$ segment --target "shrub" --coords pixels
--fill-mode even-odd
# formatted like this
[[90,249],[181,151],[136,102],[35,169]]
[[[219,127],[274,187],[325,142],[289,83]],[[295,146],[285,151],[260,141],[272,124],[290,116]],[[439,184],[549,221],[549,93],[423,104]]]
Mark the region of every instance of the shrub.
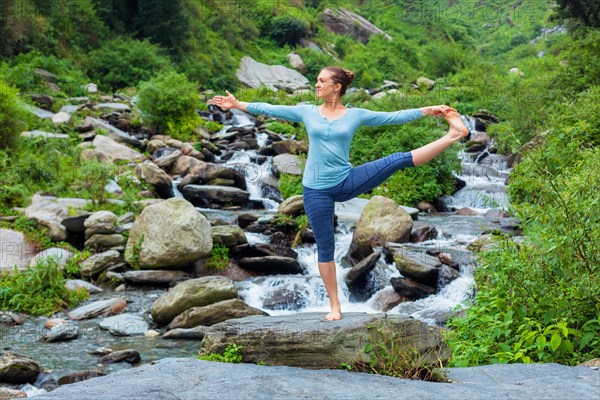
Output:
[[185,76],[172,71],[162,72],[151,80],[140,85],[138,105],[143,114],[145,121],[160,130],[165,131],[175,138],[182,140],[190,140],[195,127],[200,124],[200,119],[195,110],[200,99],[195,85],[187,80]]
[[280,16],[274,17],[268,25],[268,29],[265,33],[281,46],[286,44],[295,45],[306,35],[306,25],[300,20],[291,16],[284,15]]
[[211,256],[206,263],[206,267],[210,270],[223,270],[227,268],[229,264],[229,251],[228,247],[219,244],[215,244],[212,249]]
[[160,47],[145,40],[141,41],[127,38],[118,38],[106,42],[99,48],[89,53],[88,60],[88,72],[91,78],[98,80],[105,88],[116,89],[131,86],[136,86],[142,81],[148,81],[160,71],[174,69],[168,57],[164,55]]
[[283,199],[286,199],[295,195],[299,195],[303,194],[302,183],[302,176],[283,173],[280,176],[280,181],[279,188],[282,194]]
[[61,271],[61,267],[55,259],[50,257],[40,261],[34,266],[20,272],[15,268],[13,275],[5,274],[0,276],[0,308],[40,315],[50,315],[65,308],[73,307],[89,297],[89,293],[83,288],[73,291],[67,290],[64,285],[65,279]]
[[25,117],[25,112],[20,102],[18,95],[18,91],[3,81],[0,81],[0,149],[4,148],[4,149],[13,147],[21,131],[23,131],[25,127],[25,123],[23,121]]
[[207,355],[199,355],[196,359],[202,360],[222,362],[235,363],[243,363],[243,358],[241,352],[243,346],[232,343],[228,343],[222,355],[220,354],[214,353]]

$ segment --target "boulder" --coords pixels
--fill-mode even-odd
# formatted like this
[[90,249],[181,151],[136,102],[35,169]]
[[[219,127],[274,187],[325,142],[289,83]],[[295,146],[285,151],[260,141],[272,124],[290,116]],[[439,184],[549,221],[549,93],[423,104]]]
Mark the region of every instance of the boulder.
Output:
[[364,207],[357,223],[353,238],[364,237],[368,238],[372,245],[382,245],[388,242],[404,242],[408,241],[413,224],[411,216],[401,207],[396,204],[393,200],[380,196],[373,196]]
[[49,332],[42,337],[42,341],[49,342],[47,343],[54,342],[67,341],[75,339],[79,336],[79,328],[76,324],[64,323],[63,324],[59,324],[52,327]]
[[397,268],[403,276],[410,278],[417,282],[434,288],[438,288],[438,281],[440,272],[440,268],[442,264],[439,258],[431,256],[426,254],[424,249],[420,251],[404,247],[396,249],[393,257]]
[[283,140],[272,143],[271,147],[278,155],[287,154],[291,154],[308,153],[308,145],[304,142],[299,141],[295,140]]
[[79,307],[67,313],[68,317],[73,320],[78,320],[94,318],[101,315],[104,316],[112,315],[121,313],[126,308],[126,300],[122,298],[112,298],[114,299],[101,300]]
[[125,237],[120,234],[95,234],[85,241],[84,247],[99,250],[105,249],[109,249],[122,246],[126,244],[127,240]]
[[37,246],[33,243],[26,239],[25,235],[21,232],[2,228],[0,228],[0,272],[4,272],[13,273],[15,267],[20,271],[25,270],[30,263],[30,261],[34,259],[38,250]]
[[148,285],[168,285],[174,282],[190,278],[184,271],[174,270],[141,270],[139,271],[128,271],[122,274],[123,279],[128,283]]
[[302,175],[303,167],[303,163],[297,155],[291,154],[279,154],[273,157],[272,161],[275,166],[277,170],[280,174],[284,173],[294,175]]
[[76,290],[80,288],[83,288],[87,290],[90,294],[103,292],[103,289],[100,288],[86,281],[78,279],[74,279],[76,280],[67,280],[65,283],[65,287],[69,290]]
[[114,351],[104,356],[100,359],[100,363],[105,364],[122,362],[126,362],[130,364],[134,364],[138,363],[141,359],[139,352],[133,349],[124,349],[126,350]]
[[86,117],[83,124],[88,124],[92,126],[96,129],[100,128],[107,132],[107,136],[117,142],[133,146],[134,147],[141,148],[141,141],[129,134],[113,126],[106,122],[96,118],[90,117]]
[[307,273],[305,269],[296,259],[287,257],[277,256],[266,256],[264,257],[248,257],[237,260],[238,265],[242,268],[247,269],[262,274],[272,275],[279,274],[302,274]]
[[252,88],[256,88],[262,85],[267,87],[274,91],[280,89],[293,91],[294,90],[310,86],[308,79],[301,74],[294,70],[280,65],[269,65],[258,62],[248,56],[244,56],[241,60],[239,68],[236,73],[237,79],[243,84]]
[[246,237],[243,231],[239,226],[233,225],[222,225],[220,226],[216,226],[212,228],[213,243],[223,245],[229,247],[233,247],[238,245],[247,243]]
[[92,255],[80,263],[80,272],[82,277],[87,278],[93,278],[110,267],[118,264],[122,262],[121,254],[116,250],[109,250],[104,252]]
[[5,383],[17,384],[30,383],[34,383],[41,371],[41,367],[39,363],[29,357],[9,351],[2,352],[0,359],[0,382]]
[[173,198],[146,207],[135,222],[130,232],[125,255],[126,261],[131,265],[138,265],[142,268],[154,269],[168,267],[178,267],[187,265],[210,254],[213,246],[210,224],[207,219],[200,213],[188,201],[178,198]]
[[417,283],[407,278],[401,278],[395,277],[390,279],[393,289],[400,295],[410,300],[418,300],[426,297],[430,295],[435,294],[435,289],[431,287]]
[[255,308],[248,305],[240,299],[235,298],[221,301],[216,303],[201,307],[194,307],[185,311],[173,319],[167,329],[182,328],[192,328],[200,325],[205,326],[210,326],[229,319],[246,317],[252,315],[261,315],[266,316],[268,314],[261,310]]
[[374,250],[368,238],[362,237],[353,237],[349,248],[347,253],[341,260],[340,265],[345,268],[351,268],[370,255],[373,254]]
[[200,278],[188,280],[178,284],[163,295],[154,302],[151,311],[154,322],[161,325],[167,325],[178,315],[187,310],[194,307],[201,307],[221,301],[233,298],[237,298],[237,290],[230,279],[219,276],[209,276]]
[[402,338],[402,344],[421,355],[430,363],[447,360],[451,354],[442,339],[440,328],[429,326],[419,320],[394,315],[356,313],[344,313],[343,319],[332,322],[324,320],[322,313],[300,313],[291,315],[275,316],[253,316],[222,322],[212,326],[207,330],[200,349],[200,354],[223,353],[228,342],[233,341],[242,347],[241,352],[244,361],[254,363],[264,362],[269,365],[284,365],[313,369],[338,369],[341,363],[351,364],[359,361],[368,362],[371,356],[363,351],[366,343],[379,343],[380,337],[371,326],[389,333],[394,332]]
[[149,325],[141,316],[126,313],[106,318],[105,318],[99,323],[99,327],[109,331],[112,335],[119,336],[127,336],[142,335],[149,329]]
[[418,220],[414,225],[414,229],[412,231],[410,235],[410,242],[417,243],[437,238],[438,233],[434,226],[429,224],[421,223],[420,224]]
[[84,221],[84,225],[86,234],[86,239],[95,234],[110,234],[116,232],[116,228],[118,220],[117,216],[113,212],[102,210],[92,214]]
[[297,217],[305,212],[304,208],[303,195],[296,195],[288,198],[281,203],[278,208],[278,213],[292,216]]
[[242,205],[249,199],[250,195],[248,192],[235,187],[231,187],[211,185],[188,185],[184,187],[183,193],[184,197],[197,206],[204,206],[216,203],[224,205],[230,203],[234,205]]
[[119,143],[107,136],[97,134],[92,143],[95,148],[95,150],[101,152],[113,161],[139,162],[144,159],[144,155],[135,150],[132,149],[125,145]]
[[25,217],[35,220],[39,228],[47,228],[47,236],[54,241],[66,241],[67,235],[67,229],[61,222],[70,216],[70,209],[81,209],[90,201],[82,199],[57,198],[52,196],[41,196],[36,194],[31,197],[31,205],[25,209]]
[[206,330],[209,328],[205,326],[195,326],[197,327],[187,329],[181,328],[176,328],[168,331],[161,337],[164,339],[180,339],[197,340],[201,341],[204,338]]
[[363,17],[348,10],[343,8],[337,9],[332,9],[326,8],[319,17],[326,29],[339,35],[347,35],[366,44],[372,35],[383,35],[388,40],[392,40],[392,37],[370,22]]
[[410,301],[411,300],[401,295],[392,288],[388,287],[377,292],[370,301],[371,305],[374,309],[379,311],[386,312],[392,309],[401,303]]
[[162,198],[166,198],[166,199],[174,197],[171,178],[168,174],[151,161],[144,161],[136,166],[135,171],[138,178],[153,186],[157,194]]

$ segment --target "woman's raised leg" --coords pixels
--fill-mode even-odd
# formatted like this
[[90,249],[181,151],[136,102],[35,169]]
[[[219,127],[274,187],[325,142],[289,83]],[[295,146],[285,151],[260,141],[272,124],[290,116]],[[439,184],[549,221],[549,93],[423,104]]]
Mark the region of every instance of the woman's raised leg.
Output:
[[414,165],[417,166],[422,165],[431,160],[441,153],[455,142],[467,136],[468,134],[468,130],[460,118],[460,115],[455,111],[450,111],[444,116],[450,125],[450,129],[445,136],[433,142],[411,151]]

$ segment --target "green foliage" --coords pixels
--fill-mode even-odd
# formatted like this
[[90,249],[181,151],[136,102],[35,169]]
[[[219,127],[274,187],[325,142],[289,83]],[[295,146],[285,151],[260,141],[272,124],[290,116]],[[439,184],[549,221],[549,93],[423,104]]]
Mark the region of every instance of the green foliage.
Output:
[[100,82],[105,89],[116,89],[131,86],[136,86],[142,81],[147,81],[163,70],[172,70],[173,66],[160,47],[145,40],[141,41],[127,38],[117,38],[110,41],[104,42],[101,47],[89,53],[88,58],[88,72],[91,78]]
[[113,167],[111,164],[97,161],[89,161],[81,164],[81,178],[87,186],[88,190],[91,195],[92,203],[97,204],[104,204],[107,200],[105,188],[111,178]]
[[0,80],[0,149],[4,149],[12,147],[16,141],[20,132],[24,130],[25,126],[23,122],[25,112],[22,105],[19,100],[17,90]]
[[66,280],[56,259],[49,257],[22,271],[18,271],[15,267],[14,273],[0,275],[0,307],[5,310],[10,310],[48,316],[65,308],[72,308],[89,297],[89,293],[83,288],[73,291],[67,290],[64,285]]
[[172,71],[162,72],[151,80],[140,85],[138,106],[143,112],[144,120],[148,123],[178,139],[186,141],[192,139],[193,131],[200,123],[200,119],[195,111],[200,98],[196,86],[183,75]]
[[567,19],[573,18],[588,26],[600,28],[600,4],[595,0],[557,0],[558,9],[556,15],[560,18]]
[[64,268],[64,272],[67,278],[71,279],[75,279],[80,278],[80,263],[91,256],[93,254],[87,249],[80,251],[76,251],[71,258],[68,259]]
[[212,249],[211,253],[211,257],[207,260],[206,264],[206,268],[210,270],[225,270],[229,265],[229,248],[223,245],[219,244],[215,244]]
[[302,21],[295,17],[286,15],[274,17],[267,25],[268,29],[265,33],[273,39],[279,46],[283,46],[285,44],[296,45],[306,35],[306,27]]
[[279,188],[282,194],[284,200],[290,197],[303,194],[302,181],[302,176],[283,173],[280,176]]
[[243,346],[232,343],[228,343],[225,349],[223,354],[214,353],[207,355],[200,355],[196,358],[200,360],[233,363],[242,363],[243,361],[241,350]]
[[432,346],[427,352],[420,354],[412,347],[409,341],[411,336],[396,330],[395,326],[385,322],[368,325],[371,335],[363,350],[368,356],[368,361],[358,361],[352,364],[342,363],[340,367],[344,369],[403,378],[439,382],[448,382],[445,371],[441,369],[440,346]]

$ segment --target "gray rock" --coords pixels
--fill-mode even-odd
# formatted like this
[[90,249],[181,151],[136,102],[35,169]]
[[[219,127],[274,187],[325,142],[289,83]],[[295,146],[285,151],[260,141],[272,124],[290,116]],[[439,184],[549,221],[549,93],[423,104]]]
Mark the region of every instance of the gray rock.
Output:
[[194,279],[191,279],[178,284],[160,297],[154,302],[151,310],[152,318],[157,324],[166,325],[170,323],[176,316],[193,307],[201,307],[221,301],[233,298],[237,298],[237,289],[235,288],[231,279],[219,276],[211,276]]
[[178,328],[167,331],[162,337],[164,339],[179,339],[198,340],[202,340],[208,327],[204,326],[195,326],[197,327],[186,329],[182,328]]
[[383,35],[387,40],[391,40],[393,38],[361,16],[343,8],[337,9],[332,9],[326,8],[320,16],[320,19],[323,23],[325,28],[330,31],[340,35],[350,35],[353,39],[358,40],[365,44],[368,42],[371,35]]
[[118,161],[137,162],[141,161],[145,158],[144,155],[135,150],[134,150],[123,144],[119,143],[113,139],[107,136],[98,134],[95,137],[92,143],[96,151],[104,154],[110,159],[114,161]]
[[141,268],[154,269],[183,266],[191,264],[195,261],[210,254],[213,246],[211,228],[208,220],[187,201],[179,198],[172,198],[145,208],[135,222],[130,232],[125,255],[126,261],[131,265],[139,264]]
[[274,142],[271,146],[274,151],[279,155],[285,154],[289,154],[308,153],[308,146],[305,142],[294,140],[283,140]]
[[238,265],[242,268],[259,273],[272,275],[277,274],[302,274],[306,273],[305,268],[294,258],[278,256],[265,256],[263,257],[248,257],[237,260]]
[[71,115],[65,112],[60,112],[52,116],[52,122],[54,126],[58,126],[63,124],[68,123],[71,121]]
[[53,118],[55,114],[49,111],[42,109],[38,107],[34,107],[29,105],[25,105],[24,108],[35,115],[39,118],[44,119],[51,119]]
[[51,133],[38,130],[32,130],[34,131],[30,131],[22,132],[20,136],[24,138],[30,138],[43,137],[47,139],[69,139],[69,135],[67,134],[63,134]]
[[111,363],[126,362],[130,364],[138,363],[141,359],[139,352],[133,349],[125,349],[127,350],[114,351],[104,356],[100,359],[100,363],[104,364]]
[[406,278],[399,278],[395,277],[390,279],[390,283],[391,283],[395,291],[403,297],[407,298],[411,300],[417,300],[426,297],[430,295],[435,294],[435,289],[429,286],[418,283]]
[[243,231],[239,226],[233,225],[223,225],[219,226],[216,226],[212,228],[213,243],[223,245],[229,247],[233,247],[239,245],[244,244],[248,242],[246,237]]
[[392,288],[385,288],[376,293],[373,298],[370,302],[373,308],[382,312],[386,312],[392,309],[401,303],[410,301],[408,298],[404,297],[398,293]]
[[96,276],[102,272],[110,267],[118,264],[122,262],[122,258],[120,253],[116,250],[109,250],[104,252],[93,255],[86,259],[80,263],[80,268],[81,276],[85,278],[91,278]]
[[125,313],[106,318],[103,319],[99,324],[100,328],[107,330],[113,335],[118,336],[126,336],[143,335],[149,328],[148,324],[141,316]]
[[86,248],[101,249],[108,249],[116,247],[125,245],[127,241],[125,237],[119,234],[94,234],[87,240],[84,245]]
[[67,313],[68,317],[73,320],[78,320],[94,318],[101,315],[106,316],[120,313],[126,306],[126,300],[122,298],[112,298],[114,299],[101,300],[79,307]]
[[296,71],[286,67],[278,65],[269,65],[258,62],[248,56],[244,56],[241,60],[240,66],[236,73],[236,77],[240,82],[249,87],[256,88],[262,85],[266,86],[272,90],[282,89],[292,91],[309,86],[308,79]]
[[168,174],[151,161],[144,161],[136,166],[135,171],[138,178],[154,186],[156,192],[163,198],[170,198],[174,197],[172,186],[172,180]]
[[107,112],[116,111],[126,111],[130,113],[131,109],[127,104],[119,103],[99,103],[94,106],[95,111],[96,110],[107,111]]
[[205,326],[210,326],[234,318],[240,318],[252,315],[260,315],[267,316],[268,314],[263,311],[250,306],[239,299],[235,298],[222,301],[202,307],[194,307],[185,311],[173,319],[167,329],[184,328],[192,328],[200,325]]
[[27,240],[25,236],[22,232],[1,228],[0,229],[0,271],[10,273],[14,272],[14,266],[19,270],[25,270],[36,254],[38,250],[34,244]]
[[75,280],[67,280],[65,283],[65,287],[69,290],[75,290],[79,288],[85,288],[90,294],[103,292],[103,289],[100,288],[86,281],[77,279]]
[[273,157],[272,161],[276,168],[279,173],[284,173],[294,175],[302,175],[304,164],[297,155],[291,154],[278,154],[277,156]]
[[176,150],[169,154],[155,159],[154,162],[158,167],[163,168],[167,168],[174,164],[178,158],[182,155],[182,151]]
[[438,233],[433,225],[420,223],[420,225],[418,221],[415,224],[413,229],[410,235],[410,242],[415,243],[424,242],[422,241],[431,240],[437,238]]
[[28,383],[34,383],[37,377],[41,371],[41,367],[38,362],[24,355],[9,351],[2,352],[0,359],[0,382],[5,383],[19,384]]
[[207,205],[215,202],[222,204],[231,203],[235,205],[242,205],[249,199],[250,195],[247,191],[234,187],[219,186],[213,185],[188,185],[184,187],[183,194],[185,198],[190,200],[194,205]]
[[382,253],[378,251],[371,254],[365,258],[353,267],[348,272],[345,278],[346,285],[350,288],[351,292],[353,287],[360,283],[361,280],[366,282],[366,275],[375,268],[379,259]]
[[293,216],[299,216],[305,212],[304,208],[303,195],[296,195],[288,198],[281,203],[278,208],[278,213]]
[[434,363],[437,358],[432,354],[426,354],[441,345],[440,360],[447,360],[450,354],[441,336],[441,329],[427,325],[420,321],[395,315],[356,313],[344,313],[342,320],[332,321],[325,321],[323,313],[312,312],[278,316],[254,316],[225,321],[209,328],[201,345],[200,354],[222,353],[229,341],[234,340],[236,344],[243,346],[241,352],[245,362],[264,362],[269,365],[283,365],[307,368],[338,368],[342,362],[350,363],[369,360],[369,354],[363,352],[365,344],[373,340],[377,340],[375,330],[368,327],[372,325],[396,332],[405,340],[405,344]]
[[64,323],[56,325],[50,329],[50,332],[43,336],[42,340],[46,342],[52,342],[67,341],[75,339],[79,336],[79,326],[73,324]]
[[127,144],[139,148],[141,147],[141,141],[127,133],[99,119],[91,117],[86,117],[83,123],[91,125],[96,129],[100,128],[106,131],[108,136],[112,139],[117,142]]
[[438,285],[438,280],[440,272],[440,268],[442,264],[439,258],[431,256],[426,254],[424,249],[421,251],[404,247],[400,247],[395,250],[394,259],[397,268],[403,276],[410,278],[415,281],[429,286],[435,289]]
[[102,210],[92,214],[85,220],[84,224],[86,235],[86,239],[95,234],[109,234],[115,232],[118,219],[116,215],[110,211]]
[[352,238],[365,237],[370,240],[372,245],[382,245],[388,242],[404,242],[408,241],[413,224],[412,217],[392,200],[381,196],[373,196],[363,209],[357,224]]
[[25,209],[25,216],[30,219],[34,219],[39,226],[47,228],[47,236],[54,241],[66,241],[66,227],[61,223],[70,216],[69,208],[82,209],[89,201],[82,199],[63,199],[50,196],[41,196],[36,194],[31,198],[32,204]]
[[169,284],[172,282],[182,280],[190,277],[184,271],[172,270],[144,270],[142,271],[128,271],[122,274],[124,280],[130,283],[151,285],[160,284]]
[[57,381],[59,385],[66,385],[87,380],[93,378],[106,375],[105,373],[98,370],[88,370],[84,371],[79,371],[65,375],[61,376]]
[[[494,365],[466,368],[448,368],[448,376],[452,383],[436,383],[340,370],[312,370],[283,366],[265,366],[249,364],[234,364],[195,360],[191,358],[167,358],[132,369],[125,369],[103,377],[94,378],[88,381],[61,386],[50,393],[37,396],[38,400],[58,400],[92,398],[101,398],[105,400],[120,400],[124,398],[151,399],[155,398],[187,400],[226,398],[256,398],[258,392],[262,398],[322,398],[334,388],[336,398],[345,399],[390,398],[407,399],[450,399],[473,400],[493,397],[509,400],[534,399],[554,399],[595,400],[600,389],[600,371],[585,367],[572,367],[556,364],[524,364]],[[181,376],[195,379],[181,379]],[[231,380],[224,377],[236,377]]]

